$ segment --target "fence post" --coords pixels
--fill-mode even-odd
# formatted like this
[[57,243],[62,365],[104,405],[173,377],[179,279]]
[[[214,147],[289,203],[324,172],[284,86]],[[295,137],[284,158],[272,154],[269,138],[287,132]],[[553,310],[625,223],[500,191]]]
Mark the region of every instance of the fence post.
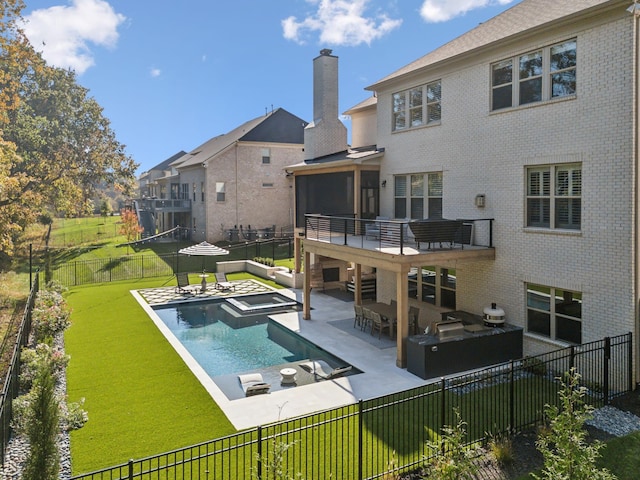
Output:
[[574,368],[575,364],[575,346],[571,345],[570,348],[570,355],[569,366],[569,370],[571,370]]
[[133,467],[134,463],[133,459],[130,459],[128,463],[128,478],[129,480],[133,480],[134,476],[132,475],[134,474]]
[[357,480],[363,480],[363,401],[361,398],[358,403],[358,473]]
[[259,480],[262,479],[262,427],[260,424],[257,428],[257,467],[256,465],[257,476]]
[[628,380],[628,384],[627,391],[630,392],[633,390],[633,381],[634,383],[633,376],[633,345],[632,332],[627,333],[627,364]]
[[609,385],[609,373],[611,353],[611,341],[610,337],[605,337],[604,341],[603,358],[603,385],[604,405],[609,405],[609,394],[610,390]]
[[[445,413],[446,401],[445,399],[446,395],[446,391],[445,378],[441,376],[441,422],[440,435],[442,435],[444,431],[445,423],[445,417],[446,411]],[[445,442],[441,442],[442,449],[441,453],[444,454],[445,452]]]
[[510,379],[510,390],[509,394],[510,398],[509,425],[508,429],[510,434],[515,431],[515,393],[514,370],[514,362],[512,359],[510,362],[510,369],[509,373]]

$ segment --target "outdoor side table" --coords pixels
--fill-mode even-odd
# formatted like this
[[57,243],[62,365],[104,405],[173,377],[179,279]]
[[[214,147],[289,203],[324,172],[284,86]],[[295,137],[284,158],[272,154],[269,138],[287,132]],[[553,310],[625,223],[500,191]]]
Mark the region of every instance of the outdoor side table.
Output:
[[296,382],[296,376],[297,370],[294,368],[284,368],[280,370],[281,377],[281,383],[284,384],[292,384]]

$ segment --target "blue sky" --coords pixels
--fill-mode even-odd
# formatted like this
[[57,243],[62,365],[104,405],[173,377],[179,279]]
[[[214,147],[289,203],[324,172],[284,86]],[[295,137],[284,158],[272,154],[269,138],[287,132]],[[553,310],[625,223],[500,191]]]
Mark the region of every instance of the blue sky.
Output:
[[[25,31],[31,42],[51,65],[75,70],[79,81],[102,106],[120,142],[127,146],[126,151],[140,164],[138,175],[181,150],[189,151],[210,138],[227,132],[244,122],[281,107],[307,121],[312,120],[312,61],[322,48],[330,48],[339,59],[339,110],[343,112],[371,95],[366,87],[512,6],[520,0],[187,0],[26,0]],[[347,117],[343,123],[351,128]]]

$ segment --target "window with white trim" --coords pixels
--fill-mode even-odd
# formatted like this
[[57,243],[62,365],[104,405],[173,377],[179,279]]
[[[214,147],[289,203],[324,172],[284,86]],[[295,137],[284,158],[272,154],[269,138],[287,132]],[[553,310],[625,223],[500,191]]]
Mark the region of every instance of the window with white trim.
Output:
[[553,339],[567,342],[573,344],[582,344],[582,293],[563,289],[532,284],[526,284],[527,308],[527,331]]
[[527,227],[537,227],[541,228],[579,230],[581,226],[581,189],[582,177],[581,164],[567,164],[565,165],[551,165],[527,168],[527,181],[526,222]]
[[392,94],[393,109],[392,118],[392,130],[397,131],[429,124],[441,122],[441,81],[439,80],[434,82]]
[[262,164],[270,164],[270,149],[268,148],[263,148],[262,151]]
[[203,182],[202,181],[200,185],[201,187],[201,202],[204,202],[205,200],[205,183]]
[[225,200],[225,183],[223,182],[216,182],[216,201],[219,202],[224,202]]
[[436,173],[401,175],[394,176],[394,218],[409,218],[413,219],[434,218],[442,218],[442,172],[434,172]]
[[577,40],[572,39],[567,41],[494,63],[491,67],[491,110],[497,110],[576,94]]

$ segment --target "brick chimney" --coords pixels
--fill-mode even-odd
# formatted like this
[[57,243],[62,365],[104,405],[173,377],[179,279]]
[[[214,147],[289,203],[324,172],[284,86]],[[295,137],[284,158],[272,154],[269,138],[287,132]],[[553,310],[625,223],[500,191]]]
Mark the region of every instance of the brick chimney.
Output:
[[338,117],[338,57],[332,55],[332,49],[322,49],[318,57],[313,60],[313,100],[314,104],[313,119],[304,130],[305,160],[311,160],[347,150],[347,129]]

